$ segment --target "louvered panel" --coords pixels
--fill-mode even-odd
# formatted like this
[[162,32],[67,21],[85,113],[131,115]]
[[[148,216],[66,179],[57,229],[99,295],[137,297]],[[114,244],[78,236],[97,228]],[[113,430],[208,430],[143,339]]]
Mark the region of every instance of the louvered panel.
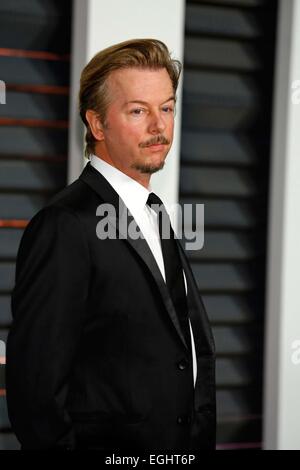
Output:
[[[251,202],[246,200],[245,201],[237,199],[235,200],[229,200],[222,197],[220,200],[210,200],[203,198],[198,198],[184,197],[181,195],[180,201],[182,205],[187,204],[203,204],[204,208],[205,228],[208,229],[212,227],[216,227],[220,228],[229,227],[241,230],[253,228],[257,225],[259,220],[258,218],[260,211],[260,206],[255,207]],[[191,227],[193,225],[193,221],[189,219],[189,212],[185,220],[187,227]]]
[[[205,35],[234,37],[250,39],[254,39],[262,35],[262,30],[260,25],[254,12],[244,11],[237,9],[217,8],[213,6],[202,5],[206,2],[197,1],[198,5],[187,2],[186,15],[186,23],[188,30],[188,34],[200,34]],[[239,1],[235,1],[239,5],[243,5],[247,2]],[[212,1],[209,3],[217,4],[221,2],[216,1]],[[263,2],[256,2],[252,1],[252,4],[257,4]],[[226,2],[230,4],[235,2]]]
[[[11,299],[10,295],[15,279],[15,260],[23,231],[31,218],[44,206],[53,195],[66,185],[68,142],[69,83],[70,67],[70,46],[71,0],[60,2],[53,0],[12,0],[0,3],[0,61],[1,79],[6,83],[6,104],[0,107],[0,340],[6,341],[7,332],[11,322]],[[20,448],[16,438],[10,431],[10,426],[6,407],[4,366],[0,368],[0,448]]]
[[34,49],[34,50],[62,52],[69,52],[70,39],[70,14],[71,2],[68,0],[61,2],[54,0],[11,0],[8,2],[1,2],[0,7],[0,41],[1,47],[10,48]]
[[229,358],[222,358],[218,360],[216,370],[216,374],[217,386],[220,388],[226,388],[247,387],[251,385],[256,380],[257,362],[251,358],[247,357],[243,358],[237,357],[233,357]]
[[185,73],[184,78],[183,92],[185,115],[185,126],[193,127],[198,126],[210,128],[231,130],[243,125],[245,127],[252,123],[254,117],[258,114],[260,101],[259,102],[258,90],[253,79],[241,75],[230,73],[202,71],[191,70]]
[[219,389],[217,392],[217,405],[218,413],[223,422],[235,419],[245,420],[248,417],[258,417],[260,414],[260,409],[261,399],[255,387],[249,387],[245,388],[229,389]]
[[224,325],[241,324],[252,323],[255,321],[259,322],[262,318],[262,310],[259,306],[256,296],[252,293],[242,294],[237,295],[238,294],[207,294],[203,295],[203,301],[209,316],[211,322],[216,325]]
[[[69,82],[69,75],[70,63],[66,60],[48,60],[42,59],[38,60],[24,57],[11,57],[1,56],[1,51],[0,49],[1,65],[1,78],[8,86],[12,84],[25,85],[42,85],[40,84],[51,86],[68,86]],[[20,69],[22,70],[22,74],[19,73]]]
[[[48,199],[48,195],[36,194],[0,194],[0,221],[13,220],[28,220],[32,218],[46,203]],[[0,226],[0,232],[1,230],[1,224]]]
[[58,95],[51,95],[32,93],[27,93],[8,91],[6,99],[10,106],[0,106],[0,118],[2,117],[20,119],[32,119],[55,120],[68,120],[68,96]]
[[14,188],[16,190],[46,191],[58,189],[64,186],[66,179],[66,172],[65,165],[58,163],[53,163],[25,161],[0,161],[0,187],[4,189],[10,189]]
[[220,195],[230,197],[247,197],[257,195],[258,191],[254,174],[247,170],[232,168],[210,168],[184,167],[181,172],[181,179],[180,190],[183,196],[188,194],[211,195],[215,196]]
[[[266,238],[273,66],[276,23],[276,2],[267,0],[200,0],[188,1],[186,7],[185,50],[183,90],[180,190],[180,204],[204,204],[204,245],[196,252],[191,243],[188,255],[213,328],[217,354],[217,374],[218,440],[219,448],[259,447],[261,440],[261,418],[262,374]],[[197,242],[203,229],[195,210],[185,213],[183,242]]]
[[253,271],[252,267],[246,264],[224,263],[208,263],[204,262],[198,264],[191,262],[198,287],[203,292],[215,291],[240,292],[248,291],[256,288],[256,281],[253,277]]
[[[190,102],[186,102],[185,113],[185,118],[184,125],[189,127],[192,129],[199,127],[212,129],[233,131],[239,129],[242,131],[249,127],[253,126],[258,119],[262,112],[262,110],[254,100],[248,107],[243,105],[242,103],[238,104],[226,105],[226,106],[222,103],[202,103],[190,98]],[[199,109],[201,109],[201,113],[199,113]]]
[[14,282],[15,276],[15,264],[11,262],[0,262],[0,293],[3,292],[9,292],[12,290]]
[[[1,33],[0,38],[1,46],[7,48],[17,48],[21,46],[24,49],[28,49],[43,50],[47,48],[54,51],[60,50],[65,53],[65,49],[63,46],[65,42],[65,38],[69,33],[69,26],[67,23],[65,28],[61,25],[57,28],[57,18],[47,18],[43,21],[37,22],[35,18],[29,18],[26,20],[22,14],[15,17],[11,14],[1,13],[0,29]],[[17,27],[18,29],[19,35],[14,34]],[[53,42],[53,37],[55,38]]]
[[260,442],[262,421],[260,412],[261,408],[261,399],[257,391],[257,387],[249,386],[245,387],[217,390],[217,409],[218,413],[217,442],[222,443],[228,442],[233,444],[233,449],[235,443],[251,443]]
[[250,44],[241,44],[240,42],[231,40],[223,41],[222,39],[188,38],[185,45],[186,48],[185,61],[186,66],[193,67],[225,69],[252,72],[262,69],[262,64],[258,54],[256,48]]
[[66,129],[51,129],[31,127],[0,127],[0,155],[4,157],[19,155],[22,156],[49,156],[53,157],[58,155],[62,156],[67,154],[67,150],[68,134]]
[[229,164],[241,166],[251,166],[258,164],[258,152],[255,148],[254,143],[246,134],[244,135],[225,132],[193,131],[188,129],[184,129],[181,137],[182,147],[182,162],[193,164]]
[[213,332],[216,344],[217,353],[219,356],[238,355],[248,355],[252,353],[258,353],[261,337],[261,327],[254,325],[230,325],[226,326],[217,326],[213,327]]
[[247,77],[236,73],[229,73],[212,71],[194,70],[190,70],[184,72],[184,82],[183,89],[185,104],[195,103],[199,105],[213,106],[214,105],[233,107],[251,107],[255,104],[259,104],[259,89],[255,80],[251,76]]
[[[224,260],[237,261],[250,260],[258,256],[263,250],[263,244],[258,237],[250,234],[227,231],[215,231],[205,230],[204,248],[200,250],[190,251],[190,257],[193,261],[198,260]],[[194,232],[190,232],[186,231],[185,234],[188,240],[192,241],[198,235]]]
[[6,398],[5,397],[0,395],[0,433],[2,429],[3,430],[6,430],[10,428],[10,423],[7,410]]
[[[1,228],[0,233],[0,259],[3,260],[8,259],[12,259],[16,258],[17,252],[23,231],[23,230],[7,228]],[[0,312],[1,310],[1,300],[0,302]]]
[[10,295],[1,295],[0,293],[0,328],[6,328],[11,322],[11,303],[10,305],[11,300]]
[[[1,14],[6,14],[15,16],[19,15],[31,17],[35,17],[37,21],[45,21],[50,18],[60,16],[65,16],[68,12],[69,2],[65,0],[59,6],[57,0],[11,0],[8,2],[1,2],[0,9]],[[68,18],[66,16],[66,21]]]
[[262,421],[261,417],[257,417],[253,417],[234,419],[225,421],[221,420],[219,421],[217,431],[217,442],[223,444],[217,444],[217,450],[237,450],[258,449],[262,449],[262,443],[260,438],[262,431]]
[[259,118],[262,111],[257,89],[254,80],[250,78],[246,78],[242,75],[202,71],[186,71],[184,77],[183,93],[184,127],[192,128],[199,127],[211,129],[232,131],[238,128],[242,129],[249,128]]

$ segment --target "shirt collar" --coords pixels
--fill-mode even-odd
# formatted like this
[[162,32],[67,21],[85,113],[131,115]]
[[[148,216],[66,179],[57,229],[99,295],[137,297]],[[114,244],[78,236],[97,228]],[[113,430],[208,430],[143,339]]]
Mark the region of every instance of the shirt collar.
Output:
[[148,189],[115,167],[106,162],[96,155],[92,155],[90,161],[92,166],[101,173],[119,195],[129,210],[134,215],[135,210],[144,210],[149,195],[152,190],[150,183]]

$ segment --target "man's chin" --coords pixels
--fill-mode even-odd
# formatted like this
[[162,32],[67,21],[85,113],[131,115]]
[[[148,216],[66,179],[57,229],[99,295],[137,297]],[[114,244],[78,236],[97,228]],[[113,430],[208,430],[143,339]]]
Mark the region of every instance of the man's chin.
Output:
[[164,167],[165,162],[164,160],[157,164],[150,164],[136,163],[132,165],[132,168],[141,172],[141,173],[148,174],[152,174],[159,171]]

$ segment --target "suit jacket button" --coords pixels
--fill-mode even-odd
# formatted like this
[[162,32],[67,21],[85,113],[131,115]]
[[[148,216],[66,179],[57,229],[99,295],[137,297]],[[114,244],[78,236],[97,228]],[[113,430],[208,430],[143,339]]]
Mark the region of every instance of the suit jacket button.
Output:
[[199,406],[197,411],[200,413],[202,413],[208,415],[212,414],[212,410],[211,410],[210,406],[206,405],[208,406]]
[[177,365],[180,370],[185,370],[188,366],[189,364],[187,360],[185,359],[184,359],[180,361]]
[[191,424],[191,417],[187,415],[183,415],[185,416],[179,416],[177,419],[177,423],[181,425],[186,425]]

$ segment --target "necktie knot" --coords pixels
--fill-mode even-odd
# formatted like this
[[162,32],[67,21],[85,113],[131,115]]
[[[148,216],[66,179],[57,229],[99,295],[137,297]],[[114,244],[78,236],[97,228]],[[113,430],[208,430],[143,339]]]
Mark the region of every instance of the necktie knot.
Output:
[[171,225],[169,216],[162,201],[156,194],[152,192],[148,195],[147,204],[151,209],[155,211],[158,217],[158,224],[160,236],[161,239],[170,239],[170,237],[173,237],[173,231]]
[[148,197],[147,201],[147,205],[154,209],[155,210],[159,209],[163,204],[163,203],[161,200],[155,193],[151,192]]

